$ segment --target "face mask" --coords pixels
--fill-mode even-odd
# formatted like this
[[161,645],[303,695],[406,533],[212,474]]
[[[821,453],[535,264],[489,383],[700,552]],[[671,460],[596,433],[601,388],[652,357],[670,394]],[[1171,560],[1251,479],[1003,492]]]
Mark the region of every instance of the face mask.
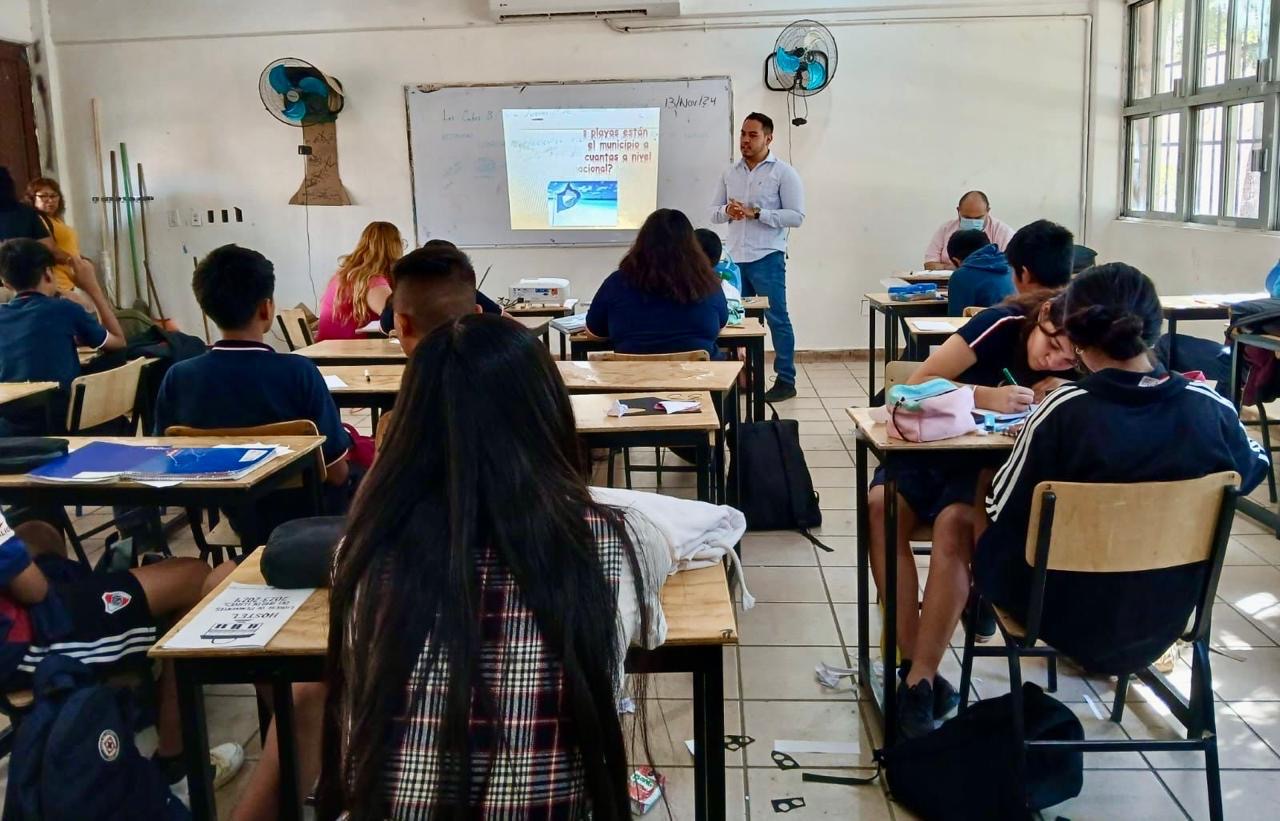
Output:
[[960,230],[983,230],[985,225],[985,218],[969,218],[959,217],[959,226]]

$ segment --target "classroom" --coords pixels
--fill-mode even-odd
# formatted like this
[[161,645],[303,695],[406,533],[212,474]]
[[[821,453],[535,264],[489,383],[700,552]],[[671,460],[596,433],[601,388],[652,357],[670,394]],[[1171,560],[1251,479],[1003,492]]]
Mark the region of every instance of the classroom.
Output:
[[1280,392],[1280,0],[220,0],[0,0],[0,801],[6,819],[699,819],[1247,819],[1280,817]]

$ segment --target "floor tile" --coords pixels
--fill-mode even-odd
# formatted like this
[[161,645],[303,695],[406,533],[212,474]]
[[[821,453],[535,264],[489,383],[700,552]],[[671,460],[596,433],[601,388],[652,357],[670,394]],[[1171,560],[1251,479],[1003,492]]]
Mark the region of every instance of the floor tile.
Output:
[[810,421],[831,421],[826,411],[822,408],[782,408],[778,408],[780,418],[787,419]]
[[1214,653],[1211,660],[1215,692],[1219,698],[1230,701],[1265,700],[1280,700],[1280,648],[1270,648],[1234,649],[1229,652],[1244,659],[1237,661]]
[[774,741],[780,739],[811,741],[858,742],[858,753],[849,755],[797,754],[792,755],[805,770],[817,767],[874,767],[873,750],[860,726],[861,722],[854,703],[835,701],[743,701],[746,732],[757,740],[746,749],[748,767],[773,767],[771,753]]
[[[645,697],[659,699],[673,699],[678,700],[690,698],[692,694],[692,673],[656,673],[647,675]],[[739,699],[738,668],[738,658],[739,648],[730,647],[723,650],[723,666],[724,690],[726,699]],[[626,691],[631,695],[636,695],[635,687],[631,687]]]
[[[803,821],[807,819],[831,819],[867,821],[886,821],[893,818],[883,788],[876,784],[854,787],[830,784],[808,783],[802,781],[802,770],[783,771],[773,766],[767,768],[749,768],[747,772],[751,791],[752,819],[767,819],[784,817],[789,821]],[[791,797],[803,797],[806,806],[789,811],[783,817],[772,809],[772,800]],[[822,772],[834,776],[871,775],[874,771],[826,770],[804,769],[808,772]]]
[[[835,536],[823,534],[820,539],[825,546],[832,548],[830,552],[818,548],[816,552],[819,562],[825,567],[835,566],[850,567],[856,567],[857,535],[841,536]],[[824,516],[824,521],[828,518]]]
[[814,488],[832,487],[853,489],[855,481],[855,475],[852,467],[815,467],[811,466],[809,470]]
[[751,567],[745,574],[750,591],[759,603],[772,602],[827,602],[828,598],[822,574],[816,567]]
[[744,700],[853,700],[857,696],[848,679],[842,680],[840,687],[833,689],[824,687],[816,680],[814,669],[819,662],[844,667],[848,662],[842,649],[827,647],[777,647],[745,646],[738,649],[741,657]]
[[[1280,817],[1280,771],[1223,771],[1221,775],[1224,814],[1227,819],[1263,819]],[[1168,770],[1159,772],[1160,777],[1194,820],[1209,819],[1207,791],[1203,770]]]
[[[645,723],[648,729],[648,749],[646,753],[643,736],[635,719],[638,713],[624,717],[623,729],[629,752],[628,759],[632,766],[652,765],[660,768],[670,766],[693,766],[693,758],[684,741],[694,738],[692,700],[649,699],[644,703]],[[738,700],[726,700],[723,706],[724,734],[741,735],[741,717]],[[743,752],[726,751],[726,767],[743,767]]]
[[738,620],[740,635],[739,641],[742,646],[766,645],[801,646],[840,646],[840,640],[831,611],[831,605],[825,602],[820,604],[798,603],[758,603],[754,608],[739,615]]
[[1065,817],[1078,821],[1090,821],[1096,819],[1125,819],[1129,821],[1164,821],[1184,817],[1178,805],[1154,773],[1149,770],[1122,770],[1098,769],[1085,771],[1082,792],[1077,797],[1041,811],[1043,818]]
[[[694,771],[692,767],[669,767],[663,769],[662,773],[667,779],[666,796],[672,819],[679,821],[694,818]],[[732,767],[726,771],[725,796],[727,821],[741,821],[746,818],[746,803],[744,785],[746,770]],[[668,818],[666,809],[660,804],[655,806],[645,818],[656,821]]]
[[1261,559],[1273,565],[1280,565],[1280,539],[1276,539],[1274,533],[1264,533],[1252,534],[1242,533],[1233,528],[1233,534],[1232,541],[1240,544]]
[[[1280,769],[1280,758],[1227,703],[1219,703],[1214,711],[1218,738],[1218,751],[1221,767],[1232,769]],[[1187,737],[1185,728],[1167,712],[1162,712],[1147,703],[1127,705],[1122,724],[1127,733],[1135,739],[1179,739]],[[1142,752],[1142,754],[1155,769],[1203,769],[1205,762],[1203,754],[1196,752]]]
[[799,439],[802,447],[807,454],[813,451],[826,450],[846,451],[846,444],[841,437],[832,432],[828,434],[808,435],[801,431]]
[[812,528],[812,533],[820,538],[827,536],[856,536],[856,510],[840,510],[824,515],[822,525],[816,528]]
[[832,451],[821,451],[805,452],[806,463],[810,469],[817,468],[843,468],[851,471],[853,466],[852,457],[845,451],[830,450]]
[[824,565],[821,571],[826,583],[827,590],[831,601],[836,603],[857,601],[857,572],[855,567],[842,567],[828,566]]
[[1211,647],[1235,648],[1275,646],[1275,642],[1256,626],[1254,622],[1238,612],[1230,605],[1224,602],[1218,602],[1213,606]]
[[1233,711],[1245,721],[1253,731],[1267,743],[1273,753],[1280,754],[1280,702],[1272,701],[1236,701],[1229,703]]
[[809,541],[799,534],[782,531],[777,532],[748,534],[743,538],[741,556],[743,563],[749,567],[755,565],[790,566],[814,566],[817,562],[814,553],[815,549]]

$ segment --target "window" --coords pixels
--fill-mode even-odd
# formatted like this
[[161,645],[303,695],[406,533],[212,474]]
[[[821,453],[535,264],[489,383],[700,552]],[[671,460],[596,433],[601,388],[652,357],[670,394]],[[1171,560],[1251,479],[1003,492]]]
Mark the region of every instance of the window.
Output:
[[1135,216],[1267,229],[1279,228],[1271,194],[1276,181],[1270,166],[1276,147],[1276,103],[1280,98],[1280,84],[1270,78],[1277,50],[1277,10],[1280,0],[1128,0],[1128,104],[1125,110],[1124,214]]

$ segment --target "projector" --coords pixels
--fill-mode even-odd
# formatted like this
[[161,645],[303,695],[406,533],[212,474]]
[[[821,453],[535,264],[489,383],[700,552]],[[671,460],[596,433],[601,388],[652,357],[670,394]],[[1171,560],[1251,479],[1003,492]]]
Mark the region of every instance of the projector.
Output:
[[570,298],[570,284],[567,279],[550,277],[522,278],[516,285],[509,287],[509,297],[512,302],[523,302],[538,303],[563,306]]

